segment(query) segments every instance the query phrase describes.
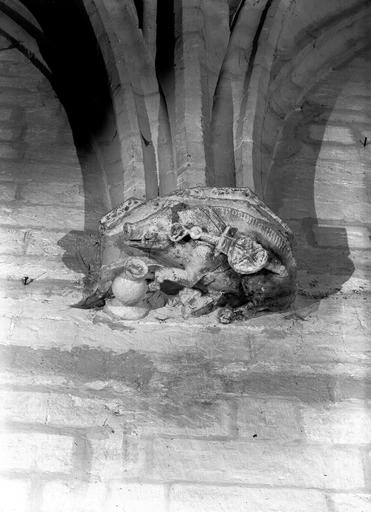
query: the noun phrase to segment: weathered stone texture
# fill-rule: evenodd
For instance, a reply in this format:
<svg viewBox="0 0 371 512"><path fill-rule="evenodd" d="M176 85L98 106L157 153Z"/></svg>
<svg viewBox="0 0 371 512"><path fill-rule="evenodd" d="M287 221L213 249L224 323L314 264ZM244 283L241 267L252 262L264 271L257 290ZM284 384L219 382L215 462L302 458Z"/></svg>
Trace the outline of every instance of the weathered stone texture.
<svg viewBox="0 0 371 512"><path fill-rule="evenodd" d="M110 488L111 495L107 505L109 510L116 510L120 503L125 503L125 506L129 512L137 510L155 510L161 512L167 511L166 487L159 485L143 484L127 484L113 483Z"/></svg>
<svg viewBox="0 0 371 512"><path fill-rule="evenodd" d="M218 487L214 485L208 486L196 485L173 485L170 491L170 512L190 512L192 511L213 512L217 510L221 512L227 512L231 510L238 512L243 512L247 510L254 512L277 512L284 510L287 512L311 512L313 509L319 512L327 512L328 510L325 497L318 492L314 491L306 491L274 489L255 489L243 487L233 486Z"/></svg>
<svg viewBox="0 0 371 512"><path fill-rule="evenodd" d="M303 426L305 434L310 441L324 443L329 441L336 444L366 444L370 443L371 433L371 410L365 406L365 403L361 401L349 401L338 404L325 407L308 408L303 410Z"/></svg>
<svg viewBox="0 0 371 512"><path fill-rule="evenodd" d="M341 448L318 446L290 446L271 443L233 441L173 440L156 440L154 447L154 466L153 475L162 480L182 480L207 482L259 484L324 488L325 489L354 489L361 488L365 485L362 462L359 451L353 448Z"/></svg>
<svg viewBox="0 0 371 512"><path fill-rule="evenodd" d="M341 287L346 280L350 284L354 278L355 288L357 279L364 279L364 284L368 290L367 276L370 266L366 250L369 245L369 224L371 213L368 195L368 172L371 154L362 145L370 120L366 113L369 100L364 94L364 85L370 81L370 51L364 50L350 64L336 69L313 88L303 99L302 104L288 118L275 152L275 159L266 188L267 192L267 201L275 211L288 221L297 235L297 257L299 267L308 272L315 260L318 274L322 276L315 279L324 283L331 273L334 287Z"/></svg>
<svg viewBox="0 0 371 512"><path fill-rule="evenodd" d="M56 512L61 512L67 510L101 512L102 508L108 512L114 512L124 507L125 512L132 512L150 510L155 510L159 512L164 512L167 510L165 489L161 486L146 484L127 484L113 483L108 487L100 483L94 483L88 484L82 487L76 487L72 486L67 482L56 483L52 482L45 485L43 493L43 500L42 511L48 512L51 508ZM55 501L55 496L59 496L58 502Z"/></svg>
<svg viewBox="0 0 371 512"><path fill-rule="evenodd" d="M347 512L352 510L359 512L367 512L371 505L371 500L369 494L339 494L331 496L331 502L334 512Z"/></svg>
<svg viewBox="0 0 371 512"><path fill-rule="evenodd" d="M50 482L45 484L42 493L42 512L48 512L53 509L56 512L60 512L68 510L101 512L103 505L106 511L107 509L105 504L107 492L104 485L100 483L95 483L76 486L67 482Z"/></svg>
<svg viewBox="0 0 371 512"><path fill-rule="evenodd" d="M303 439L303 432L298 417L297 403L280 399L250 398L246 397L238 401L237 428L239 436L250 439L279 441L284 442L292 442L298 440Z"/></svg>
<svg viewBox="0 0 371 512"><path fill-rule="evenodd" d="M44 471L65 472L70 471L72 464L71 460L73 445L73 440L71 437L38 433L30 431L21 433L15 432L0 435L0 441L3 453L1 460L1 469L3 472L12 471L30 471L35 470Z"/></svg>
<svg viewBox="0 0 371 512"><path fill-rule="evenodd" d="M212 176L234 182L234 168L224 175L223 166L234 158L239 181L252 179L252 167L241 148L254 149L266 171L285 115L309 71L315 67L315 47L300 63L292 44L318 41L315 25L336 15L336 9L362 6L358 0L279 3L287 7L276 24L275 11L270 12L260 40L267 39L266 52L259 52L249 88L253 42L266 1L245 1L228 48L228 2L232 18L239 1L192 1L176 23L175 69L162 82L170 119L161 108L147 44L155 40L154 1L145 0L143 33L134 11L123 1L86 2L111 78L118 132L107 125L99 136L101 161L109 164L103 181L96 161L89 155L89 173L77 156L66 114L46 81L14 48L0 52L0 384L1 512L116 512L230 512L368 512L370 505L370 346L371 329L370 284L370 148L361 144L370 129L369 52L365 52L327 76L304 99L286 122L266 191L276 212L285 217L296 233L299 268L298 298L292 311L255 318L243 325L219 326L215 319L184 321L152 317L139 322L111 322L100 313L70 308L82 298L84 277L91 277L90 261L81 261L81 248L96 257L95 224L105 210L103 192L116 204L126 195L145 194L145 169L163 171L162 186L170 176L169 190L175 186L172 158L176 160L180 184L203 182L210 154L205 153L213 132L217 162ZM260 141L251 119L262 122L267 101L265 140ZM216 126L209 124L215 87L218 93ZM120 13L110 40L110 12ZM333 45L355 33L346 26ZM117 40L123 18L126 24L125 42ZM280 70L294 63L297 67L284 77ZM225 138L239 143L225 152ZM264 96L271 79L277 79L269 95ZM25 286L21 279L28 275L34 282ZM141 66L143 54L146 58L144 70L129 65ZM111 153L111 140L121 141ZM326 60L322 44L319 62ZM280 33L279 47L273 43Z"/></svg>

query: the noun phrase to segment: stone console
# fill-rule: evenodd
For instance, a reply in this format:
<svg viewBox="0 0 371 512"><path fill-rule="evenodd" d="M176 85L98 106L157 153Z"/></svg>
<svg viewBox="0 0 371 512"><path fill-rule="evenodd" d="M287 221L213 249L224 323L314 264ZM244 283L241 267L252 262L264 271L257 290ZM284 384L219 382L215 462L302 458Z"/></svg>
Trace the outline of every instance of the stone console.
<svg viewBox="0 0 371 512"><path fill-rule="evenodd" d="M249 188L205 188L183 189L170 195L145 202L135 199L129 199L103 217L101 221L102 249L102 266L95 292L84 301L84 307L105 306L106 312L122 319L135 319L145 317L151 309L167 306L177 308L184 317L204 315L218 309L218 320L223 323L250 318L261 311L287 308L294 301L296 286L296 266L292 251L292 232Z"/></svg>

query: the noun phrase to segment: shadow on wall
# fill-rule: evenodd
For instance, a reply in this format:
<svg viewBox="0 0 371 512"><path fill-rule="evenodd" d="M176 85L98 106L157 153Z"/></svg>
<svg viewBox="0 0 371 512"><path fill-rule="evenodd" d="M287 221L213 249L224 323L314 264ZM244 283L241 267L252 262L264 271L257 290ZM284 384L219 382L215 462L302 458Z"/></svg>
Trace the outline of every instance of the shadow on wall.
<svg viewBox="0 0 371 512"><path fill-rule="evenodd" d="M83 274L83 283L82 296L90 295L94 291L94 287L97 280L101 264L101 254L98 228L100 219L109 209L102 199L103 193L102 174L94 153L85 148L77 147L77 152L83 177L84 189L84 231L76 230L71 230L58 241L58 245L65 251L62 257L63 264L71 270L79 274Z"/></svg>
<svg viewBox="0 0 371 512"><path fill-rule="evenodd" d="M80 164L83 180L84 200L84 230L71 230L64 236L58 240L58 246L65 250L61 260L67 268L78 274L83 274L83 283L82 296L92 294L101 264L100 253L101 255L98 228L100 219L109 209L102 198L104 194L103 189L101 169L100 169L93 152L89 151L86 148L76 147L77 152Z"/></svg>
<svg viewBox="0 0 371 512"><path fill-rule="evenodd" d="M85 232L71 231L57 243L65 250L63 261L68 268L85 275L83 295L91 294L92 276L96 275L99 247L95 238L93 246L89 245L89 239L94 238L92 234L97 231L99 220L109 210L122 202L124 194L123 171L121 161L121 151L111 95L111 91L120 87L111 73L108 77L100 47L101 42L97 41L84 5L84 0L66 0L58 5L57 13L48 7L39 12L39 17L45 20L44 30L48 29L51 37L60 51L43 55L53 72L55 79L54 87L68 115L83 175L85 202ZM162 0L157 7L156 33L156 72L159 83L160 93L164 100L165 109L169 109L174 123L174 96L175 92L174 77L174 51L175 41L174 0ZM173 189L172 173L173 169L172 159L167 159L167 152L159 148L159 166L168 182L161 188L167 192ZM139 28L143 28L144 5L142 0L134 0ZM103 139L103 150L99 160L91 147ZM66 26L73 22L67 42L65 36L65 30L60 29L62 19L66 19ZM164 123L160 123L159 137L163 141L168 135ZM165 102L165 92L168 99L169 105ZM21 0L26 4L28 0ZM68 45L67 52L64 45Z"/></svg>
<svg viewBox="0 0 371 512"><path fill-rule="evenodd" d="M110 208L110 201L104 173L119 160L120 151L111 97L109 80L102 54L87 12L83 0L65 0L61 2L32 2L20 0L33 15L41 27L43 36L37 40L40 51L51 72L50 82L67 115L72 132L83 180L84 208L84 231L70 231L57 244L65 250L63 261L68 268L85 275L85 285L90 280L92 269L96 266L97 250L95 233L100 219ZM116 188L122 188L122 183L118 183ZM66 27L68 27L68 37L66 37ZM121 169L116 169L117 175Z"/></svg>
<svg viewBox="0 0 371 512"><path fill-rule="evenodd" d="M324 298L339 291L352 275L355 268L350 256L344 218L334 216L332 204L336 201L336 195L339 194L339 201L343 201L347 185L341 182L342 161L336 160L336 148L343 150L348 147L338 142L326 142L326 129L331 123L330 119L343 86L346 82L328 85L324 79L304 97L301 107L292 113L286 121L280 142L277 148L275 159L266 187L266 195L265 200L269 206L289 224L295 234L296 244L296 257L298 265L298 287L299 295L305 296L313 303L318 303ZM327 189L324 178L334 180L334 188L330 189L332 197L326 198L321 188ZM317 217L316 202L321 202L321 212L326 211L326 216ZM331 124L342 125L345 123L338 119Z"/></svg>

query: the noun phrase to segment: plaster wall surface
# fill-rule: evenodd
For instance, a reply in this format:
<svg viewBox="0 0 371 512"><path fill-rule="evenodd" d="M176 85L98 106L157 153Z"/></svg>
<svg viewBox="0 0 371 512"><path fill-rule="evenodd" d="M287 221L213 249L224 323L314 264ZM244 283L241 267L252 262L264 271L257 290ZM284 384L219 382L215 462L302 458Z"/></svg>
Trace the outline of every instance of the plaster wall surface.
<svg viewBox="0 0 371 512"><path fill-rule="evenodd" d="M371 433L369 340L371 332L369 290L369 149L358 142L370 127L368 86L370 53L364 53L329 77L307 96L308 108L298 122L288 121L295 150L276 162L275 195L270 201L297 231L301 289L293 311L262 316L242 325L220 326L212 317L209 322L148 319L141 322L112 323L102 314L70 308L81 297L86 267L78 265L78 240L92 243L91 227L100 210L87 207L86 179L75 152L67 121L50 88L14 52L1 52L0 101L0 151L2 231L3 235L0 298L2 340L0 346L1 442L1 512L91 512L100 511L217 512L230 510L256 512L367 512L371 505L370 455ZM26 287L20 279L26 275L39 278ZM22 85L22 73L27 74L27 85ZM63 248L72 239L72 250Z"/></svg>

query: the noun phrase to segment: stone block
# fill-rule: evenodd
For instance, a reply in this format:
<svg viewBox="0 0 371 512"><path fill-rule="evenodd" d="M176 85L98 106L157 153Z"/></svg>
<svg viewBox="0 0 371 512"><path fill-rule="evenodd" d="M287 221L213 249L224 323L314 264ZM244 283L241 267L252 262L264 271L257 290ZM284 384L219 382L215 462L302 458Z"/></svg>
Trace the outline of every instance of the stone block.
<svg viewBox="0 0 371 512"><path fill-rule="evenodd" d="M251 439L264 440L291 441L298 440L303 437L297 417L297 403L282 399L276 398L271 399L247 397L242 399L238 400L237 425L239 436Z"/></svg>
<svg viewBox="0 0 371 512"><path fill-rule="evenodd" d="M196 482L207 482L234 483L315 487L327 489L349 489L364 487L364 477L361 456L358 450L353 448L337 448L330 446L312 446L279 444L275 442L212 441L188 439L178 439L168 440L158 439L154 441L153 472L157 479L164 481L184 480Z"/></svg>
<svg viewBox="0 0 371 512"><path fill-rule="evenodd" d="M6 142L1 141L3 142L0 142L0 159L9 160L16 160L20 159L23 155L24 153L24 149L22 145Z"/></svg>
<svg viewBox="0 0 371 512"><path fill-rule="evenodd" d="M78 162L72 163L48 162L47 164L43 164L25 159L19 162L13 162L0 159L0 173L4 174L4 180L6 175L10 176L6 181L11 181L16 177L23 183L45 183L49 182L73 185L83 185L82 171Z"/></svg>
<svg viewBox="0 0 371 512"><path fill-rule="evenodd" d="M17 57L14 57L13 60L9 59L5 59L4 57L0 57L0 68L1 72L10 77L12 77L16 80L20 76L27 77L33 79L32 75L31 75L29 70L27 70L27 66L25 66L23 62L21 65L18 61ZM4 52L7 53L9 52Z"/></svg>
<svg viewBox="0 0 371 512"><path fill-rule="evenodd" d="M112 185L121 184L123 180L124 174L123 164L121 160L122 159L120 159L108 165L106 170L107 180L109 185Z"/></svg>
<svg viewBox="0 0 371 512"><path fill-rule="evenodd" d="M10 291L6 297L6 290L3 289L4 294L0 295L0 310L3 316L11 316L25 319L27 318L35 320L65 320L69 321L78 319L81 323L87 317L83 310L76 309L75 311L71 310L70 306L73 302L73 300L78 301L82 295L73 294L73 290L71 290L72 293L62 297L57 294L52 297L48 296L48 289L46 288L44 296L37 294L35 296L30 288L24 288L23 282L12 283L18 285L18 297L13 295ZM21 289L24 293L20 298L19 295ZM31 283L36 285L37 282Z"/></svg>
<svg viewBox="0 0 371 512"><path fill-rule="evenodd" d="M14 88L23 90L26 92L31 92L32 86L36 86L41 80L35 73L27 77L1 76L0 79L0 88Z"/></svg>
<svg viewBox="0 0 371 512"><path fill-rule="evenodd" d="M32 227L51 228L63 230L84 230L84 220L89 217L89 213L85 214L82 209L69 207L55 206L48 208L44 206L28 205L24 205L11 208L1 208L0 213L0 221L3 225Z"/></svg>
<svg viewBox="0 0 371 512"><path fill-rule="evenodd" d="M338 126L324 125L313 124L309 126L309 133L311 138L317 141L344 144L354 144L358 141L354 138L350 129L345 127Z"/></svg>
<svg viewBox="0 0 371 512"><path fill-rule="evenodd" d="M343 93L336 101L336 110L346 110L350 112L360 112L369 111L371 104L371 97L353 96L349 96ZM333 104L333 99L331 101Z"/></svg>
<svg viewBox="0 0 371 512"><path fill-rule="evenodd" d="M0 255L0 279L14 279L19 281L25 276L35 279L56 279L73 281L77 281L83 278L84 273L82 271L81 266L78 270L76 267L76 263L70 268L60 259L44 258L20 256Z"/></svg>
<svg viewBox="0 0 371 512"><path fill-rule="evenodd" d="M347 226L346 228L348 247L352 249L371 249L371 229L367 227L361 226Z"/></svg>
<svg viewBox="0 0 371 512"><path fill-rule="evenodd" d="M18 184L9 182L10 183L1 183L0 186L0 201L11 201L15 199L17 187L17 185Z"/></svg>
<svg viewBox="0 0 371 512"><path fill-rule="evenodd" d="M30 492L30 483L26 481L15 479L11 479L0 477L1 501L1 512L29 512Z"/></svg>
<svg viewBox="0 0 371 512"><path fill-rule="evenodd" d="M84 207L84 197L82 188L79 184L59 183L54 183L50 181L46 183L25 183L20 190L21 198L29 203L51 205L68 205L78 207Z"/></svg>
<svg viewBox="0 0 371 512"><path fill-rule="evenodd" d="M43 488L41 512L101 512L106 509L105 503L106 491L105 485L101 483L91 483L87 484L82 482L73 481L71 482L47 482Z"/></svg>
<svg viewBox="0 0 371 512"><path fill-rule="evenodd" d="M15 421L37 423L43 423L47 418L48 410L47 406L48 394L36 393L15 392L7 390L0 390L0 399L2 406L0 414L0 420L5 422L10 421Z"/></svg>
<svg viewBox="0 0 371 512"><path fill-rule="evenodd" d="M127 478L137 478L143 476L146 463L147 442L143 440L139 440L135 433L128 433L117 430L109 433L107 437L100 439L90 439L93 450L93 454L91 464L91 477L103 480L101 481Z"/></svg>
<svg viewBox="0 0 371 512"><path fill-rule="evenodd" d="M307 159L314 161L317 159L319 160L336 161L348 161L350 165L359 161L360 157L360 152L358 148L354 146L350 147L332 144L325 144L321 145L320 149L316 148L316 145L303 144L301 156Z"/></svg>
<svg viewBox="0 0 371 512"><path fill-rule="evenodd" d="M354 123L369 124L370 120L369 119L369 115L367 111L357 110L353 110L333 109L329 114L329 120L333 123L341 123L350 124ZM333 97L332 97L329 109L333 101ZM365 83L364 85L366 88L367 86ZM315 100L315 96L313 99Z"/></svg>
<svg viewBox="0 0 371 512"><path fill-rule="evenodd" d="M366 226L346 226L339 224L321 222L319 226L313 226L313 231L316 243L321 247L348 247L356 249L371 249L371 230Z"/></svg>
<svg viewBox="0 0 371 512"><path fill-rule="evenodd" d="M0 433L0 445L2 449L2 456L0 460L0 470L7 471L35 470L53 472L67 472L71 470L71 461L73 442L73 438L51 434L38 433L30 431L19 433Z"/></svg>
<svg viewBox="0 0 371 512"><path fill-rule="evenodd" d="M184 405L180 414L169 415L168 417L161 413L161 408L156 412L153 407L151 410L143 412L137 412L134 419L136 430L145 436L157 436L161 435L170 436L227 436L231 434L232 430L231 408L227 402L219 402L210 406L206 409L201 403L200 405L194 404Z"/></svg>
<svg viewBox="0 0 371 512"><path fill-rule="evenodd" d="M62 231L56 231L37 229L27 229L26 248L26 254L32 256L64 256L66 251L64 249L61 245L64 238L69 235Z"/></svg>
<svg viewBox="0 0 371 512"><path fill-rule="evenodd" d="M369 346L366 335L350 336L352 335L339 336L332 334L318 333L303 336L300 345L300 352L298 359L303 362L321 363L321 365L328 364L328 371L332 373L334 360L339 364L344 363L357 364L362 365L368 357L367 353Z"/></svg>
<svg viewBox="0 0 371 512"><path fill-rule="evenodd" d="M33 287L24 288L23 282L16 280L8 280L0 279L0 297L5 298L9 297L18 300L20 291L21 290L24 298L39 301L39 308L50 301L53 303L53 299L59 300L61 305L70 305L80 301L82 296L80 283L76 282L56 280L41 281L37 280L32 283Z"/></svg>
<svg viewBox="0 0 371 512"><path fill-rule="evenodd" d="M308 371L308 363L294 358L291 349L285 346L284 349L287 357L280 357L279 361L273 362L272 360L266 363L262 362L259 363L259 371L246 371L240 365L240 371L235 371L234 375L224 375L224 390L229 393L267 395L274 397L284 397L290 400L294 398L308 402L326 402L331 400L334 383L332 375L326 371ZM281 343L281 339L277 342ZM272 367L276 368L272 371Z"/></svg>
<svg viewBox="0 0 371 512"><path fill-rule="evenodd" d="M122 203L125 197L124 192L126 193L124 187L123 182L122 182L115 185L111 185L109 188L109 193L111 202L113 206L116 206ZM140 197L140 194L139 194L135 191L133 195L136 197Z"/></svg>
<svg viewBox="0 0 371 512"><path fill-rule="evenodd" d="M56 142L49 141L49 143L45 141L45 137L43 137L39 141L39 147L35 142L37 141L32 141L28 144L29 140L25 139L27 144L24 155L25 160L29 160L36 162L40 165L47 165L50 163L56 163L63 166L64 164L74 165L78 164L78 160L74 146L70 144L64 147Z"/></svg>
<svg viewBox="0 0 371 512"><path fill-rule="evenodd" d="M98 240L95 234L87 232L74 230L68 233L64 231L36 229L28 229L26 239L26 254L34 256L62 256L66 265L73 264L76 270L86 271L88 264L93 264L97 262L99 248L97 244Z"/></svg>
<svg viewBox="0 0 371 512"><path fill-rule="evenodd" d="M21 281L14 283L11 291L0 287L0 306L5 316L20 316L13 332L13 341L26 346L30 332L39 333L33 336L33 346L49 348L57 345L61 350L84 345L96 349L99 338L99 348L117 353L126 353L131 350L146 353L158 358L175 350L190 350L196 346L201 359L219 357L224 352L227 359L237 356L243 361L251 360L246 341L246 333L242 328L234 331L235 345L227 344L224 330L217 327L204 328L200 325L187 323L188 336L184 336L185 323L181 321L164 326L157 321L144 319L139 325L135 322L119 326L109 321L104 314L71 308L71 305L81 300L82 287L73 289L69 283L51 284L47 281L38 280L25 288ZM177 391L180 395L197 393L208 388L207 377L202 375L196 377L192 374L185 378L184 383L180 383ZM224 433L226 426L225 413L214 412L221 422L220 428ZM214 383L215 393L219 393L221 389L220 383ZM24 297L19 299L20 289ZM220 408L227 414L223 404ZM230 368L229 372L233 372L233 363ZM50 331L54 336L47 336Z"/></svg>
<svg viewBox="0 0 371 512"><path fill-rule="evenodd" d="M18 125L10 126L0 125L0 140L3 141L12 141L16 140L20 137L22 128L22 126L16 126Z"/></svg>
<svg viewBox="0 0 371 512"><path fill-rule="evenodd" d="M19 372L14 372L14 367L12 370L6 369L5 366L0 369L0 384L3 389L7 389L11 386L23 386L23 388L30 388L30 391L34 386L38 386L40 389L44 388L46 392L51 386L57 390L60 387L66 386L69 380L62 376L28 374ZM0 347L2 349L4 348L1 344Z"/></svg>
<svg viewBox="0 0 371 512"><path fill-rule="evenodd" d="M96 398L92 399L86 398L82 398L73 394L56 393L48 392L29 392L4 390L6 391L0 391L0 398L2 405L0 416L4 421L34 423L38 423L52 427L83 428L96 428L99 432L107 423L110 427L117 425L116 416L108 409L107 405L110 401L107 398L103 399Z"/></svg>
<svg viewBox="0 0 371 512"><path fill-rule="evenodd" d="M176 484L171 487L169 499L169 512L247 512L323 512L327 512L326 497L319 492L308 490L280 489L256 489L234 486L227 486L219 487L215 485L208 486L198 485L182 485Z"/></svg>
<svg viewBox="0 0 371 512"><path fill-rule="evenodd" d="M9 88L0 89L0 103L19 105L22 105L23 108L33 108L37 107L39 108L44 107L43 103L43 99L41 95L34 94L34 91L23 89L17 89L13 87Z"/></svg>
<svg viewBox="0 0 371 512"><path fill-rule="evenodd" d="M347 444L364 444L371 443L371 411L365 406L364 402L357 400L352 401L332 404L327 407L318 407L314 408L306 407L302 410L303 426L307 438L311 441L324 443Z"/></svg>
<svg viewBox="0 0 371 512"><path fill-rule="evenodd" d="M345 219L346 223L353 224L367 224L371 216L371 205L364 198L364 192L360 189L350 189L349 191L348 200L344 197L328 196L326 197L326 187L323 187L324 190L319 195L318 201L316 204L316 211L319 218L325 218L335 220ZM353 207L356 204L360 206L357 208ZM327 190L329 194L330 187Z"/></svg>
<svg viewBox="0 0 371 512"><path fill-rule="evenodd" d="M13 109L11 105L0 105L0 121L9 121L11 118L13 113Z"/></svg>
<svg viewBox="0 0 371 512"><path fill-rule="evenodd" d="M61 365L66 360L77 371L79 370L80 358L73 362L73 357L69 355L68 351L75 346L81 346L89 344L93 342L92 334L86 335L85 330L90 327L91 331L95 333L94 340L94 347L99 336L109 334L107 330L98 330L86 322L76 325L80 322L78 318L73 319L62 319L56 311L53 318L52 314L49 318L40 318L40 312L34 320L30 314L26 315L22 315L22 310L16 309L13 316L20 316L11 325L11 329L4 338L3 343L16 346L22 360L22 349L32 344L33 349L57 349L65 351L62 354L56 353L57 359L61 359ZM33 352L35 358L28 361L30 363L35 364L40 372L41 370L39 357L42 352ZM53 370L53 353L49 353L50 357L45 362L50 364L42 367L47 368L51 371ZM112 335L113 340L108 340L108 347L112 341L119 343L119 336ZM97 359L97 364L104 361L104 355ZM95 363L93 355L92 365L87 366L91 372L92 367ZM13 321L9 318L6 318L7 321ZM92 377L95 378L95 372ZM102 369L100 363L99 368Z"/></svg>
<svg viewBox="0 0 371 512"><path fill-rule="evenodd" d="M104 509L107 512L116 512L124 506L125 512L168 512L166 501L166 490L163 485L159 485L144 483L134 483L130 484L118 483L112 483L109 487L110 493Z"/></svg>
<svg viewBox="0 0 371 512"><path fill-rule="evenodd" d="M331 510L334 512L369 512L371 509L371 498L370 494L344 494L340 493L338 494L331 495L330 499L332 506Z"/></svg>
<svg viewBox="0 0 371 512"><path fill-rule="evenodd" d="M360 224L367 223L371 215L371 207L364 201L362 201L362 208L358 209L354 209L354 202L361 203L357 197L357 191L351 189L352 198L352 202L348 203L340 200L335 196L329 195L325 196L325 191L322 195L322 199L319 198L316 204L316 210L318 218L327 219L340 223L341 220L345 218L347 223L355 225ZM299 197L288 197L283 199L282 206L279 210L279 215L286 219L304 219L313 216L313 199L301 196L299 190Z"/></svg>
<svg viewBox="0 0 371 512"><path fill-rule="evenodd" d="M22 55L20 56L17 55L18 52L19 51L11 48L7 50L2 52L1 53L0 60L1 64L7 64L5 65L13 64L17 65L17 69L19 67L18 66L23 69L26 67L25 64L26 57Z"/></svg>
<svg viewBox="0 0 371 512"><path fill-rule="evenodd" d="M7 340L8 343L13 344L25 345L26 346L32 342L33 348L44 347L50 348L55 347L61 348L66 346L71 347L79 332L76 325L67 320L65 321L57 319L34 319L25 317L17 320L12 326L11 332Z"/></svg>

